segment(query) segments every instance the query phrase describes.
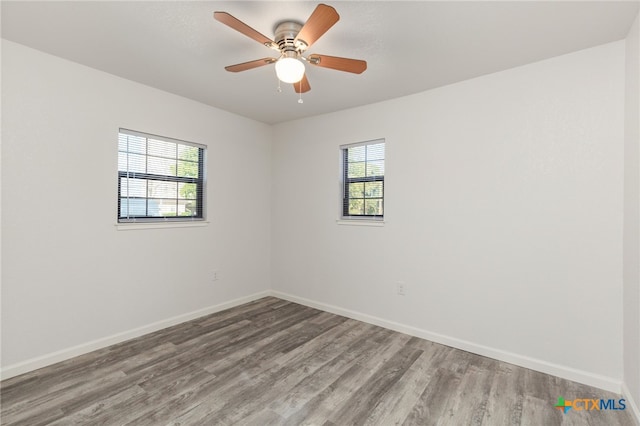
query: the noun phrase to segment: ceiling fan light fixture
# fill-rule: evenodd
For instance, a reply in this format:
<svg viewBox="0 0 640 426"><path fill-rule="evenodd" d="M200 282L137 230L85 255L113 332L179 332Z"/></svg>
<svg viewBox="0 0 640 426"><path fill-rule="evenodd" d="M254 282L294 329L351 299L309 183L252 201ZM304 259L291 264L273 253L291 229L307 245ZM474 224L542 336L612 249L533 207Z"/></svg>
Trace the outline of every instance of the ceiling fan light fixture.
<svg viewBox="0 0 640 426"><path fill-rule="evenodd" d="M318 4L305 23L289 20L279 22L274 29L275 38L272 40L226 12L218 11L214 12L214 19L256 41L279 52L280 58L268 57L224 67L229 72L240 72L268 65L274 64L280 88L280 82L292 84L295 92L300 94L308 92L311 88L307 77L304 61L314 66L357 74L361 73L367 69L367 61L317 54L303 56L304 52L309 48L341 18L334 8L325 4Z"/></svg>
<svg viewBox="0 0 640 426"><path fill-rule="evenodd" d="M300 81L303 77L305 72L305 67L303 63L299 60L295 58L289 57L285 57L278 60L275 65L276 73L278 79L285 83L296 83Z"/></svg>

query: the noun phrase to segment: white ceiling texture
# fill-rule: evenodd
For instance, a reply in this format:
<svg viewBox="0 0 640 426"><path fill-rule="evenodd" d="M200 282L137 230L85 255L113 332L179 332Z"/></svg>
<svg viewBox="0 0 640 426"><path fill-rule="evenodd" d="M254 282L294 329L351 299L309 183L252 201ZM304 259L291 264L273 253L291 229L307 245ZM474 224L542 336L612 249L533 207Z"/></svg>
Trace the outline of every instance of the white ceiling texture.
<svg viewBox="0 0 640 426"><path fill-rule="evenodd" d="M359 75L307 65L311 91L304 94L302 105L291 85L283 85L281 94L277 90L278 84L273 64L235 74L225 71L224 66L271 56L276 52L213 19L213 11L225 11L272 39L274 27L283 20L306 21L318 3L302 1L224 2L200 1L1 1L2 37L93 68L267 123L276 123L395 98L625 38L639 8L639 1L550 1L546 2L454 1L331 1L341 19L306 52L367 60L368 70Z"/></svg>

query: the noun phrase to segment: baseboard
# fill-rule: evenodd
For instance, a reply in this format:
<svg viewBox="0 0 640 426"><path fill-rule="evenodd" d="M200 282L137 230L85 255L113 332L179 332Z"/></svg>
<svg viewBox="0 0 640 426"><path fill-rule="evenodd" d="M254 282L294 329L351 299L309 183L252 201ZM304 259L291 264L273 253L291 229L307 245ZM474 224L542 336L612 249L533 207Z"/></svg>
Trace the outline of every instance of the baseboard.
<svg viewBox="0 0 640 426"><path fill-rule="evenodd" d="M576 369L497 349L433 332L402 324L366 314L319 302L277 291L270 291L272 296L364 322L407 334L466 351L537 371L620 394L622 389L620 380Z"/></svg>
<svg viewBox="0 0 640 426"><path fill-rule="evenodd" d="M629 407L635 418L636 423L640 426L640 409L638 405L637 401L635 401L632 395L625 382L622 382L622 394L627 404L627 407Z"/></svg>
<svg viewBox="0 0 640 426"><path fill-rule="evenodd" d="M243 297L159 321L140 327L95 340L18 363L6 367L0 370L0 380L3 380L63 361L96 350L169 327L207 315L250 302L270 295L271 291L264 291Z"/></svg>

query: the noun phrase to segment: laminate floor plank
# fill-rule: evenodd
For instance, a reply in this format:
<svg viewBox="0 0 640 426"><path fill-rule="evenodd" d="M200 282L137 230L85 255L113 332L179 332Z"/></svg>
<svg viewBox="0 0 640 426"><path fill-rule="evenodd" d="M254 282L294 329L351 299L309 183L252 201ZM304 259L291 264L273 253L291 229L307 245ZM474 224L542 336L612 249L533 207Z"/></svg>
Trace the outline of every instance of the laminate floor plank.
<svg viewBox="0 0 640 426"><path fill-rule="evenodd" d="M290 314L295 315L300 315L300 310L293 306L289 306L285 305L277 309L262 310L256 309L255 311L242 316L242 320L249 322L248 326L253 330L268 324L280 324L285 318L289 318ZM177 345L179 345L193 339L200 340L201 336L208 333L238 322L239 317L237 315L220 321L216 321L203 326L200 324L179 335L172 337L171 342ZM309 312L313 309L308 308ZM319 314L320 310L315 312Z"/></svg>
<svg viewBox="0 0 640 426"><path fill-rule="evenodd" d="M306 327L305 323L298 323L285 330L281 330L271 335L267 335L250 346L244 346L222 358L214 358L206 357L198 361L199 365L207 371L217 376L221 382L227 381L229 385L233 384L233 378L242 375L248 377L252 377L264 371L287 362L293 355L283 356L281 349L283 342L288 342L291 334L295 334L298 329ZM319 329L315 328L317 333L324 332L329 336L341 333L344 318L336 317L334 323L326 325Z"/></svg>
<svg viewBox="0 0 640 426"><path fill-rule="evenodd" d="M129 401L134 401L138 402L149 395L143 389L137 386L131 386L123 389L122 391L118 392L107 398L95 399L93 403L82 409L70 411L71 414L51 423L46 423L52 426L65 426L70 424L77 425L104 425L110 423L112 417L111 413L121 408L123 404ZM122 420L124 412L118 411L118 417Z"/></svg>
<svg viewBox="0 0 640 426"><path fill-rule="evenodd" d="M324 364L312 373L303 368L299 376L300 380L287 392L277 396L270 404L271 409L286 418L288 418L299 412L304 413L310 411L306 405L345 372L355 364L365 362L368 354L373 354L378 345L372 339L376 332L376 328L371 326L360 327L365 324L350 321L352 328L349 332L331 340L331 344L319 349L316 356ZM359 330L360 335L356 337L350 334ZM342 345L342 350L336 350Z"/></svg>
<svg viewBox="0 0 640 426"><path fill-rule="evenodd" d="M393 425L402 424L408 413L416 403L429 382L432 378L431 369L434 364L438 362L439 357L443 357L446 351L442 346L427 342L430 345L425 345L424 350L420 357L409 369L389 390L370 413L363 422L366 425Z"/></svg>
<svg viewBox="0 0 640 426"><path fill-rule="evenodd" d="M147 425L152 426L171 423L178 417L189 413L203 403L211 403L215 398L215 393L219 386L216 377L208 374L202 370L197 370L202 372L191 371L187 380L176 381L151 393L151 398L146 400L143 407L138 407L137 412L120 425L140 426ZM187 422L183 425L198 423Z"/></svg>
<svg viewBox="0 0 640 426"><path fill-rule="evenodd" d="M336 422L344 422L348 424L360 424L365 421L370 412L374 409L376 405L396 382L404 375L413 364L422 354L422 350L406 346L396 353L385 362L380 365L362 386L367 392L354 392L345 402L342 407L330 416L329 420Z"/></svg>
<svg viewBox="0 0 640 426"><path fill-rule="evenodd" d="M265 364L260 369L243 373L247 382L235 382L224 388L224 394L217 398L216 405L211 404L204 406L198 407L198 411L204 415L198 420L203 424L235 424L248 415L251 411L269 403L274 396L286 393L298 382L303 379L304 375L312 374L325 363L325 357L315 351L291 351L276 358L276 362ZM329 353L335 357L341 353L333 350ZM190 413L191 418L194 413Z"/></svg>
<svg viewBox="0 0 640 426"><path fill-rule="evenodd" d="M523 405L523 411L521 423L522 426L537 426L543 424L546 426L560 426L563 422L563 415L559 410L555 410L550 414L548 408L549 403L545 400L541 400L535 396L525 395Z"/></svg>
<svg viewBox="0 0 640 426"><path fill-rule="evenodd" d="M105 370L105 368L92 372L94 376L103 377L107 377L114 372L117 373L115 380L103 381L93 381L93 386L86 388L81 385L65 382L66 387L62 389L53 388L49 395L57 395L57 399L52 399L48 404L56 404L66 413L70 413L82 410L86 407L91 406L96 400L103 399L107 399L121 392L121 390L127 386L135 386L138 381L137 378L132 378L131 373L127 374L127 371L139 365L156 365L159 361L170 360L175 352L175 348L173 344L170 343L166 344L162 344L153 349L146 351L136 356L128 358L117 364L117 370ZM73 398L69 398L69 391L72 386L77 394Z"/></svg>
<svg viewBox="0 0 640 426"><path fill-rule="evenodd" d="M65 417L64 413L59 409L50 409L42 411L37 411L31 412L27 418L20 419L16 419L9 424L17 426L42 426L49 425L53 422ZM3 424L5 424L3 420Z"/></svg>
<svg viewBox="0 0 640 426"><path fill-rule="evenodd" d="M214 371L216 376L209 385L216 386L215 390L210 393L211 400L206 404L200 404L197 393L190 398L192 405L185 411L184 415L175 420L176 423L189 424L207 424L205 419L212 411L216 411L225 405L230 400L240 400L246 397L247 388L253 392L255 384L250 386L247 382L253 380L252 370L257 374L262 372L263 368L261 364L266 353L268 360L274 356L273 352L260 347L260 343L270 344L275 342L275 350L279 351L280 345L272 340L269 333L256 334L252 331L248 335L236 336L234 350L227 355L228 350L223 351L225 356L221 358L218 352L215 358L209 357L209 362L223 362L235 357L237 362L231 363L226 369ZM299 322L300 314L298 313L278 322L279 329L275 333L282 338L287 338L286 331L304 328L304 322ZM333 323L325 322L325 328L330 328L345 321L345 318L334 316ZM304 315L312 318L322 312L308 308L304 311ZM246 346L248 336L250 336L252 345ZM238 360L237 354L245 355ZM256 341L257 335L263 338ZM272 327L270 331L276 331ZM180 400L184 405L184 399ZM216 422L222 422L219 418Z"/></svg>
<svg viewBox="0 0 640 426"><path fill-rule="evenodd" d="M291 425L300 424L311 425L322 424L327 421L334 422L332 418L333 414L344 407L353 395L361 391L363 382L368 380L380 366L402 349L410 337L396 333L382 343L378 343L375 338L369 339L353 348L354 352L359 355L349 363L340 375L335 379L318 394L312 398L301 407L298 412L288 417L286 424Z"/></svg>
<svg viewBox="0 0 640 426"><path fill-rule="evenodd" d="M286 306L290 306L290 302L281 299L266 297L234 308L221 311L194 320L194 323L204 327L230 319L235 319L236 321L239 319L245 320L253 318L255 314L259 314L264 312L278 309Z"/></svg>
<svg viewBox="0 0 640 426"><path fill-rule="evenodd" d="M524 394L524 368L513 366L508 364L500 363L495 374L492 386L489 395L487 409L485 416L487 424L498 424L508 426L513 426L521 424Z"/></svg>
<svg viewBox="0 0 640 426"><path fill-rule="evenodd" d="M29 419L38 416L44 416L44 412L61 410L63 405L78 398L84 398L88 392L97 393L101 393L100 397L104 397L103 389L115 383L118 383L127 376L121 371L115 371L96 379L85 382L81 382L76 386L71 386L40 395L38 398L22 403L12 404L5 410L4 401L2 404L2 422L9 424L19 423L21 421L25 421L29 425Z"/></svg>
<svg viewBox="0 0 640 426"><path fill-rule="evenodd" d="M407 414L402 424L407 426L414 425L433 425L442 424L446 417L452 414L445 411L449 400L456 396L461 379L460 375L448 368L440 367L432 371L429 382L416 403Z"/></svg>
<svg viewBox="0 0 640 426"><path fill-rule="evenodd" d="M243 420L242 424L246 426L275 426L283 424L285 420L283 417L272 411L267 409L264 409L253 414L249 417Z"/></svg>
<svg viewBox="0 0 640 426"><path fill-rule="evenodd" d="M629 410L570 410L566 414L554 407L559 396L567 399L610 400L619 408L619 395L445 346L273 297L266 297L246 304L189 321L0 382L0 425L51 426L86 425L94 426L223 425L297 425L332 426L360 425L523 426L636 426Z"/></svg>
<svg viewBox="0 0 640 426"><path fill-rule="evenodd" d="M478 426L483 424L491 388L493 380L496 372L484 364L483 366L470 365L461 379L459 386L460 392L457 397L449 400L454 402L451 407L451 412L455 414L456 421L462 424L473 426Z"/></svg>

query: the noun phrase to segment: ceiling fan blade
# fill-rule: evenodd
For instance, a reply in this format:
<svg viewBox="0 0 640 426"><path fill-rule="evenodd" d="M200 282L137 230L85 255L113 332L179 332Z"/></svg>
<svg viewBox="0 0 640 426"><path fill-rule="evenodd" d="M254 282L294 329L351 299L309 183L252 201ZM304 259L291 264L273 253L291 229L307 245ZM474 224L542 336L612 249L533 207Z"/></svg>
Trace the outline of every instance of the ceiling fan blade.
<svg viewBox="0 0 640 426"><path fill-rule="evenodd" d="M276 62L276 58L263 58L260 59L243 63L232 65L225 67L226 70L230 72L239 72L244 71L266 65Z"/></svg>
<svg viewBox="0 0 640 426"><path fill-rule="evenodd" d="M254 29L226 12L216 11L214 14L214 18L218 21L257 41L262 44L268 47L274 48L274 46L278 47L277 46L274 41L265 36Z"/></svg>
<svg viewBox="0 0 640 426"><path fill-rule="evenodd" d="M301 82L293 83L294 89L296 93L304 93L308 92L311 88L308 80L306 74L304 74L302 80L299 81Z"/></svg>
<svg viewBox="0 0 640 426"><path fill-rule="evenodd" d="M294 43L302 41L309 47L325 33L330 28L339 20L339 15L333 7L323 4L319 4L296 36Z"/></svg>
<svg viewBox="0 0 640 426"><path fill-rule="evenodd" d="M318 66L342 71L359 74L363 72L367 69L367 65L366 61L360 60L323 55L313 54L308 57L308 62L314 65Z"/></svg>

